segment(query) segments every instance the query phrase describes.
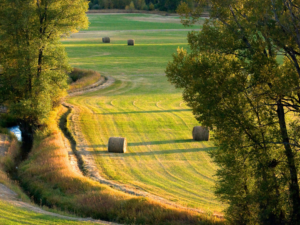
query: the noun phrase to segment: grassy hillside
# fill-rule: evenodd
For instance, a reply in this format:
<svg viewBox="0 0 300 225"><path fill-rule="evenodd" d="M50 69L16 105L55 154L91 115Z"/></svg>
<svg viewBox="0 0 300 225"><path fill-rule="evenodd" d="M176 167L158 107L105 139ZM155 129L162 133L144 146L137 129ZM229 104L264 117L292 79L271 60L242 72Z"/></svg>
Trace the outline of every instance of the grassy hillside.
<svg viewBox="0 0 300 225"><path fill-rule="evenodd" d="M58 111L55 111L48 122L48 132L38 132L35 136L34 146L27 160L22 163L19 168L19 172L20 182L23 188L39 203L48 206L72 212L79 216L88 217L128 224L160 224L164 225L169 224L175 225L188 224L192 225L197 224L224 224L220 219L207 215L183 209L178 209L144 197L136 197L116 190L111 188L107 185L103 185L84 176L71 166L67 149L61 133L58 128L58 121L55 120ZM65 108L61 106L60 117L69 111Z"/></svg>
<svg viewBox="0 0 300 225"><path fill-rule="evenodd" d="M5 201L0 201L0 224L3 225L16 225L31 224L60 225L79 225L81 224L86 225L94 224L96 223L86 222L80 221L80 222L61 219L55 217L33 212L20 207L15 206ZM100 224L102 223L98 223L96 224Z"/></svg>
<svg viewBox="0 0 300 225"><path fill-rule="evenodd" d="M16 139L12 139L7 135L2 135L3 132L8 134L7 130L0 128L0 194L0 224L3 225L14 224L12 225L23 224L54 224L59 225L68 224L72 225L87 224L95 224L95 223L80 221L80 222L71 220L58 218L54 216L43 214L38 208L39 213L26 209L29 205L31 209L36 210L37 208L30 205L25 202L30 202L29 197L27 197L15 182L11 181L7 175L5 171L10 170L14 167L14 159L19 153L19 144ZM6 187L8 187L12 190L18 194L8 193ZM24 202L18 201L17 198L23 199Z"/></svg>
<svg viewBox="0 0 300 225"><path fill-rule="evenodd" d="M70 98L69 102L81 108L81 114L79 124L89 144L88 148L94 156L101 174L108 179L134 186L181 204L210 211L221 211L224 207L215 198L213 193L215 165L211 161L207 153L214 149L212 142L193 142L191 134L192 128L198 124L194 118L191 111L182 101L181 90L177 90L169 84L164 74L167 63L172 59L172 55L178 47L187 48L186 36L188 31L162 31L148 32L148 29L158 29L163 24L156 22L149 23L144 22L142 28L145 32L113 32L99 32L108 28L104 25L98 24L99 35L112 36L112 44L102 44L99 36L89 36L88 33L76 35L64 42L72 64L77 67L96 70L105 75L110 75L117 79L116 83L107 89L77 97ZM107 144L110 136L123 136L128 138L128 153L123 155L107 154ZM114 19L115 15L91 15L92 23L90 30L94 30L93 21L102 18L108 21ZM119 20L114 29L128 28L128 21ZM137 45L133 47L126 46L126 41L129 37L135 38ZM128 29L135 25L133 21ZM175 24L167 25L171 28Z"/></svg>

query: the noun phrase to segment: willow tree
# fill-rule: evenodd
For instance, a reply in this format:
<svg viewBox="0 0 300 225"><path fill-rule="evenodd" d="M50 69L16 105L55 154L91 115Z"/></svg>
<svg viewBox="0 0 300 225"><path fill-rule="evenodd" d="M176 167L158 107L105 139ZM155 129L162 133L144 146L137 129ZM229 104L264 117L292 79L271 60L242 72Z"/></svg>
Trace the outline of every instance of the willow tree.
<svg viewBox="0 0 300 225"><path fill-rule="evenodd" d="M60 37L87 27L88 23L86 12L88 8L88 2L85 0L0 0L0 63L3 67L3 73L0 77L0 104L5 104L9 107L9 112L20 124L22 130L26 133L32 133L33 129L42 124L48 116L50 111L64 93L67 86L67 73L70 69L67 60L66 54L60 42Z"/></svg>
<svg viewBox="0 0 300 225"><path fill-rule="evenodd" d="M300 49L300 0L209 0L211 18L206 20L200 32L190 32L188 36L190 51L179 49L173 60L168 66L166 72L169 80L179 88L183 88L183 96L185 100L192 109L197 120L214 131L214 139L218 149L211 153L214 161L218 164L216 192L220 199L229 205L225 215L232 224L300 224L299 170L300 130L299 116L300 108L300 67L299 63ZM191 9L185 4L181 4L180 9L183 23L188 25L197 21L203 7L207 1L197 0L194 5L197 8Z"/></svg>

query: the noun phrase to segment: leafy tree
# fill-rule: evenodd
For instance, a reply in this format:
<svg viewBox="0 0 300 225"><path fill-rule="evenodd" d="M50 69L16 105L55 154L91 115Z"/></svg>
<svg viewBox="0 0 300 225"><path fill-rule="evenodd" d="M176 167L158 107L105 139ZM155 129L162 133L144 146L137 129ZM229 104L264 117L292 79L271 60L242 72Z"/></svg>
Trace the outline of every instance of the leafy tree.
<svg viewBox="0 0 300 225"><path fill-rule="evenodd" d="M136 0L135 3L136 7L138 10L142 10L145 5L146 5L145 0Z"/></svg>
<svg viewBox="0 0 300 225"><path fill-rule="evenodd" d="M88 23L87 18L85 13L88 8L88 2L84 0L0 0L0 61L3 66L4 73L0 76L0 104L5 104L9 106L9 112L20 124L23 134L31 134L34 128L43 124L49 113L63 94L66 88L67 73L70 69L64 49L60 43L60 36L67 35L79 29L87 27Z"/></svg>
<svg viewBox="0 0 300 225"><path fill-rule="evenodd" d="M149 6L149 10L153 11L155 8L154 4L151 2L150 2Z"/></svg>
<svg viewBox="0 0 300 225"><path fill-rule="evenodd" d="M127 5L125 9L128 10L135 10L135 6L133 1L131 1L131 2L128 6Z"/></svg>
<svg viewBox="0 0 300 225"><path fill-rule="evenodd" d="M199 122L213 130L215 142L218 148L211 155L214 161L218 164L216 192L220 199L229 205L226 214L230 224L300 224L299 174L300 126L299 122L300 96L300 68L299 64L300 46L300 22L299 13L300 1L282 0L210 0L209 4L211 11L211 18L206 20L202 31L189 33L188 38L190 51L179 49L173 60L168 66L166 71L168 79L179 88L183 88L183 98L193 110L194 115ZM194 9L189 8L187 3L182 3L180 7L183 23L187 25L197 21L201 12L207 1L197 0L194 5L199 6Z"/></svg>

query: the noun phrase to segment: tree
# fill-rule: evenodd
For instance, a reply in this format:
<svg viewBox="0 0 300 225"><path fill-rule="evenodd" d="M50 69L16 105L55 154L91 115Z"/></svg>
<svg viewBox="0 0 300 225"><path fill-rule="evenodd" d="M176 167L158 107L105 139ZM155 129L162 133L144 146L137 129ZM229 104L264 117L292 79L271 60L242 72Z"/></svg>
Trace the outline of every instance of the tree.
<svg viewBox="0 0 300 225"><path fill-rule="evenodd" d="M213 160L218 164L216 192L220 199L229 205L225 215L232 224L300 224L299 169L300 126L299 122L300 92L300 69L299 65L300 45L300 23L299 13L300 1L280 0L211 0L209 4L211 11L211 18L206 20L202 31L189 33L188 38L190 49L189 53L185 50L179 49L173 60L168 66L166 71L168 79L179 88L184 88L183 93L184 99L193 110L194 115L199 122L213 130L217 150L211 153ZM182 22L187 25L198 21L202 8L208 2L199 0L194 3L198 8L190 9L186 3L182 3L179 10L182 14Z"/></svg>
<svg viewBox="0 0 300 225"><path fill-rule="evenodd" d="M151 11L155 10L155 7L153 3L151 1L149 5L149 10Z"/></svg>
<svg viewBox="0 0 300 225"><path fill-rule="evenodd" d="M142 10L146 4L145 1L146 0L136 0L135 3L135 5L138 10Z"/></svg>
<svg viewBox="0 0 300 225"><path fill-rule="evenodd" d="M71 33L82 28L86 28L88 24L87 18L85 13L88 8L88 1L84 0L0 0L0 61L3 66L4 73L0 76L0 104L5 104L9 106L9 111L19 123L24 135L27 134L31 135L34 129L42 124L47 118L49 113L62 95L67 87L67 73L70 69L64 49L60 43L60 37Z"/></svg>
<svg viewBox="0 0 300 225"><path fill-rule="evenodd" d="M128 10L135 10L135 6L132 0L130 4L131 5L126 6L125 9Z"/></svg>

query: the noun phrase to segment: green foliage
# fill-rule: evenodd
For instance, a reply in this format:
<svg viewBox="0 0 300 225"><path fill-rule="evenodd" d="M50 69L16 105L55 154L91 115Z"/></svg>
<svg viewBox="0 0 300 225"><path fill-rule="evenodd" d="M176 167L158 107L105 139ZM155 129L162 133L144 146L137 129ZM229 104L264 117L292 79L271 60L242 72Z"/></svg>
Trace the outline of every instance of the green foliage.
<svg viewBox="0 0 300 225"><path fill-rule="evenodd" d="M100 6L97 4L96 4L92 6L92 9L100 9Z"/></svg>
<svg viewBox="0 0 300 225"><path fill-rule="evenodd" d="M135 10L135 6L133 1L131 1L131 3L127 6L124 8L127 10Z"/></svg>
<svg viewBox="0 0 300 225"><path fill-rule="evenodd" d="M149 10L153 11L155 8L154 4L151 2L149 5Z"/></svg>
<svg viewBox="0 0 300 225"><path fill-rule="evenodd" d="M227 218L231 224L298 224L300 220L299 175L300 166L299 149L299 121L300 94L299 90L300 76L298 51L300 51L299 26L299 18L294 16L299 14L299 1L258 1L248 0L238 1L230 0L226 1L212 0L210 4L211 10L211 19L207 20L201 32L191 32L188 36L191 53L179 48L173 60L168 66L166 72L169 80L179 88L184 88L183 95L184 99L192 109L197 120L204 125L214 130L215 143L219 148L212 153L212 158L219 166L216 192L222 201L229 204L227 211ZM192 9L183 3L180 10L183 15L183 22L187 24L195 22L199 17L202 8ZM284 55L284 62L280 65L277 59L278 55ZM197 5L202 6L206 1L198 0Z"/></svg>
<svg viewBox="0 0 300 225"><path fill-rule="evenodd" d="M142 10L146 4L145 1L146 0L135 0L135 5L138 10Z"/></svg>
<svg viewBox="0 0 300 225"><path fill-rule="evenodd" d="M60 36L64 34L67 35L79 29L87 27L87 18L85 14L88 6L88 2L84 0L79 0L67 1L63 0L55 1L49 0L33 2L28 0L24 1L18 1L0 0L0 60L4 71L0 78L0 104L4 103L8 105L10 114L18 120L31 126L35 126L41 124L48 117L49 113L52 108L63 94L67 86L67 76L66 71L70 70L67 60L66 53L60 43Z"/></svg>
<svg viewBox="0 0 300 225"><path fill-rule="evenodd" d="M151 0L153 1L145 0L134 0L133 2L135 6L136 9L141 10L147 10L151 5L151 10L155 10L153 9L158 8L159 10L175 12L180 2L188 2L189 5L192 6L192 0ZM89 4L89 9L127 9L131 2L131 0L91 0Z"/></svg>
<svg viewBox="0 0 300 225"><path fill-rule="evenodd" d="M86 70L77 68L73 68L71 72L69 74L70 79L71 77L72 82L76 82L76 81L81 79L87 76L89 76L95 73L95 71L90 70Z"/></svg>

